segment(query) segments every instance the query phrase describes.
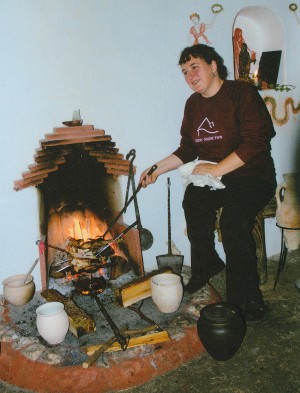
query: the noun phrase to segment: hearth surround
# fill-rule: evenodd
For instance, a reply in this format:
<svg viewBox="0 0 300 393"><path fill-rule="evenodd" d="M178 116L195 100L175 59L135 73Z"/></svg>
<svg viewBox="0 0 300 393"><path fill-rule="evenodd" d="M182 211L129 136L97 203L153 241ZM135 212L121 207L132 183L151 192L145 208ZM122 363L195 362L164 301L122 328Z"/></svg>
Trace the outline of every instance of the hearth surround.
<svg viewBox="0 0 300 393"><path fill-rule="evenodd" d="M128 176L132 163L121 154L110 136L105 134L104 130L97 129L92 125L82 125L73 127L55 127L52 134L45 134L45 139L40 141L40 147L35 151L34 164L28 166L29 170L22 173L22 179L14 182L14 189L18 191L31 186L37 187L39 193L40 209L40 234L39 249L42 289L46 289L49 284L49 277L60 278L77 274L91 273L107 277L108 272L114 279L133 268L138 276L144 274L143 261L139 233L134 227L128 231L128 226L122 221L122 217L113 225L114 219L122 209L122 196L119 180L120 175ZM97 258L92 252L96 241L99 248L107 246L106 250ZM114 267L104 269L103 265L107 262ZM107 244L111 240L115 240L120 235L120 240ZM100 260L99 269L94 268Z"/></svg>

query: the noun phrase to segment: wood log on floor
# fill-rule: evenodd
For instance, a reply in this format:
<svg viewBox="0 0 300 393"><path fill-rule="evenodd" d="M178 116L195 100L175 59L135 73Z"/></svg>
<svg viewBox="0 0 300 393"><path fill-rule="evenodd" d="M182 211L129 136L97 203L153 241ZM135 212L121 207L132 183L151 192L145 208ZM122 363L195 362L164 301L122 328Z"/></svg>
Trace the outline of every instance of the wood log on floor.
<svg viewBox="0 0 300 393"><path fill-rule="evenodd" d="M146 345L152 345L168 341L171 339L169 334L166 330L162 330L164 331L154 332L134 337L129 337L127 349L132 348L139 346ZM104 345L106 350L100 353L106 352L110 352L119 351L122 349L119 343L114 341L109 347L106 347L106 343L95 345L85 347L81 347L82 350L86 352L88 356L91 356L99 351ZM122 331L123 335L127 335L126 331Z"/></svg>
<svg viewBox="0 0 300 393"><path fill-rule="evenodd" d="M157 274L166 273L172 273L171 269L167 267L167 268L156 270L150 273L138 278L135 280L130 282L115 290L116 299L118 304L124 307L127 307L139 301L151 296L151 278Z"/></svg>
<svg viewBox="0 0 300 393"><path fill-rule="evenodd" d="M70 298L64 296L58 291L54 289L46 289L41 292L41 294L46 300L50 302L55 301L63 303L67 314L68 315L70 324L69 329L77 338L85 334L93 332L97 329L94 321L90 315L83 310Z"/></svg>

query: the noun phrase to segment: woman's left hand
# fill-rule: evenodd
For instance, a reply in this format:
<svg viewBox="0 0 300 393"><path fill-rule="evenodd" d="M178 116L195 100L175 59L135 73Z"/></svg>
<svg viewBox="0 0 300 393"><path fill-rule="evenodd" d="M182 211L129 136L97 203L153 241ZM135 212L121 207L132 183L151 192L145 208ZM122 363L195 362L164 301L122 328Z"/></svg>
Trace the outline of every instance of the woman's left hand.
<svg viewBox="0 0 300 393"><path fill-rule="evenodd" d="M217 164L205 163L199 163L194 169L192 173L193 174L198 174L202 175L205 174L209 174L212 176L217 177L219 176L217 168L218 166Z"/></svg>

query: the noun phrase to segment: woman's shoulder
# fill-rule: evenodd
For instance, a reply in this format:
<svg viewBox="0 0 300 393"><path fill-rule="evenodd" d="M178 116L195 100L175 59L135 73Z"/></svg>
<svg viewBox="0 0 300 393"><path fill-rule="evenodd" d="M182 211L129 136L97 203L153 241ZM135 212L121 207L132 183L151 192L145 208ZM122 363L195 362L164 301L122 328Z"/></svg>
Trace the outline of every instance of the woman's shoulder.
<svg viewBox="0 0 300 393"><path fill-rule="evenodd" d="M228 80L224 81L224 93L228 96L233 100L240 99L244 100L253 99L259 95L259 94L255 86L250 83L246 81L238 80Z"/></svg>
<svg viewBox="0 0 300 393"><path fill-rule="evenodd" d="M227 87L228 90L235 91L235 92L240 91L256 91L256 90L255 86L251 83L243 80L225 80L224 83L224 87Z"/></svg>
<svg viewBox="0 0 300 393"><path fill-rule="evenodd" d="M198 102L202 98L201 94L195 92L193 93L188 97L186 101L186 105L192 105L194 103Z"/></svg>

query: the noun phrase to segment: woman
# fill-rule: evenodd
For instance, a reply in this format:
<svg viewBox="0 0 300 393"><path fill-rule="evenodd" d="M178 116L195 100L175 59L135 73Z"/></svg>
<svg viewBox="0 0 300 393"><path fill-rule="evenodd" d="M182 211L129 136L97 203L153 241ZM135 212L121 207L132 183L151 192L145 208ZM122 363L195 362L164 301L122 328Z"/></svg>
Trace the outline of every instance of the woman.
<svg viewBox="0 0 300 393"><path fill-rule="evenodd" d="M193 169L193 174L209 174L214 177L220 177L226 188L213 190L206 186L202 187L189 184L185 192L183 205L187 226L188 237L191 245L191 277L185 289L189 293L193 293L202 288L216 274L222 270L225 266L215 250L214 236L216 213L216 209L223 207L220 223L223 245L226 256L226 292L227 301L240 307L247 321L261 320L267 310L259 287L259 277L257 271L257 262L255 242L252 235L252 230L257 213L263 208L274 195L276 187L276 178L274 165L270 152L270 140L275 134L271 118L261 97L251 84L241 81L227 81L227 69L221 56L211 47L199 44L184 49L180 57L179 64L187 84L195 92L187 99L181 130L181 142L177 150L157 163L157 170L150 176L145 176L149 169L143 171L140 181L143 187L155 182L158 176L198 158L212 163L200 163Z"/></svg>

